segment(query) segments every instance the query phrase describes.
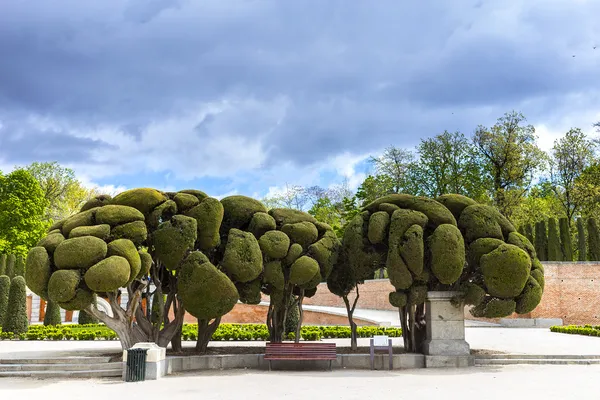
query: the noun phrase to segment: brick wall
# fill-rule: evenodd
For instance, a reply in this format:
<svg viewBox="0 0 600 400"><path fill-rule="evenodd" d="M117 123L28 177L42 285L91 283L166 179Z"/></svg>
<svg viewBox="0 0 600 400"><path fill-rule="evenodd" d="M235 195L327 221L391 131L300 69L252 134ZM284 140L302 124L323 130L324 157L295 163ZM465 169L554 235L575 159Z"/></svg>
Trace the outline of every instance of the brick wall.
<svg viewBox="0 0 600 400"><path fill-rule="evenodd" d="M524 315L514 315L509 318L561 318L565 324L600 324L600 262L545 262L545 290L541 303L532 313ZM368 281L359 286L360 295L357 308L385 310L395 310L388 302L388 293L394 289L387 279ZM328 291L326 284L320 284L317 293L313 298L305 299L305 304L341 307L345 307L343 300ZM474 319L466 309L465 316L469 319ZM353 294L349 297L353 300Z"/></svg>

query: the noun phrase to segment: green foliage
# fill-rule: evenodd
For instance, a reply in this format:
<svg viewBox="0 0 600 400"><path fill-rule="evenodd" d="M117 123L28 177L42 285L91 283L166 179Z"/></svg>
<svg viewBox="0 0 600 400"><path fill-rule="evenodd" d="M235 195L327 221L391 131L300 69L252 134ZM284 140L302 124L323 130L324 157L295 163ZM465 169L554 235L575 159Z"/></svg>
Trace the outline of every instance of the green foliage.
<svg viewBox="0 0 600 400"><path fill-rule="evenodd" d="M25 275L25 263L22 255L18 255L16 258L14 270L14 276L20 276L24 277Z"/></svg>
<svg viewBox="0 0 600 400"><path fill-rule="evenodd" d="M135 221L114 227L111 231L111 235L113 239L120 239L122 238L130 240L139 246L145 243L147 239L147 227L143 221Z"/></svg>
<svg viewBox="0 0 600 400"><path fill-rule="evenodd" d="M87 236L93 236L105 240L109 238L111 232L110 225L106 224L101 225L89 226L83 226L72 229L69 235L69 238L73 238Z"/></svg>
<svg viewBox="0 0 600 400"><path fill-rule="evenodd" d="M25 279L21 276L17 276L12 279L9 292L9 296L7 312L6 316L3 322L2 328L4 332L11 332L17 334L26 333L28 326L28 320L26 304L26 288Z"/></svg>
<svg viewBox="0 0 600 400"><path fill-rule="evenodd" d="M197 221L193 218L181 215L175 215L172 219L161 224L157 230L152 235L151 241L154 246L156 256L169 270L176 270L185 257L188 252L192 250L197 238Z"/></svg>
<svg viewBox="0 0 600 400"><path fill-rule="evenodd" d="M198 251L195 251L188 256L182 264L179 279L179 294L187 311L192 315L200 320L210 320L222 316L231 310L239 299L239 295L235 286L229 278L212 264L208 260L205 255ZM255 240L253 236L248 234Z"/></svg>
<svg viewBox="0 0 600 400"><path fill-rule="evenodd" d="M263 270L263 259L259 243L252 233L246 232L236 229L230 229L228 238L221 266L226 272L236 280L240 282L248 282L257 278Z"/></svg>
<svg viewBox="0 0 600 400"><path fill-rule="evenodd" d="M81 280L80 272L76 270L60 270L53 273L50 278L48 284L48 294L49 300L59 303L62 302L67 302L71 300L76 296L78 287Z"/></svg>
<svg viewBox="0 0 600 400"><path fill-rule="evenodd" d="M317 240L318 236L318 231L316 227L313 223L306 221L302 221L304 222L290 223L286 224L281 227L281 231L287 235L292 243L300 244L304 248L306 248Z"/></svg>
<svg viewBox="0 0 600 400"><path fill-rule="evenodd" d="M508 316L515 312L516 308L516 303L513 299L509 299L488 298L483 302L470 310L471 314L476 317L495 318L499 318Z"/></svg>
<svg viewBox="0 0 600 400"><path fill-rule="evenodd" d="M5 273L11 280L14 276L16 260L16 256L13 254L9 254L7 257L6 268Z"/></svg>
<svg viewBox="0 0 600 400"><path fill-rule="evenodd" d="M128 261L130 268L130 272L128 282L132 282L140 272L142 267L142 263L140 255L134 243L127 239L118 239L109 243L108 246L107 256L119 256L124 258Z"/></svg>
<svg viewBox="0 0 600 400"><path fill-rule="evenodd" d="M571 236L569 221L567 218L559 218L560 237L561 247L561 252L563 256L563 261L569 262L573 261L573 252Z"/></svg>
<svg viewBox="0 0 600 400"><path fill-rule="evenodd" d="M594 153L595 145L594 141L587 139L586 135L578 128L572 128L561 138L556 140L551 153L552 155L551 163L552 167L551 180L552 187L555 194L561 204L568 221L570 222L575 214L579 211L585 201L578 193L578 179L583 173L593 162L595 157ZM571 261L570 257L567 261Z"/></svg>
<svg viewBox="0 0 600 400"><path fill-rule="evenodd" d="M449 285L455 283L461 276L465 262L465 247L463 238L460 232L456 226L448 224L444 224L437 227L429 239L430 258L429 256L431 271L441 283Z"/></svg>
<svg viewBox="0 0 600 400"><path fill-rule="evenodd" d="M79 310L78 320L78 324L81 325L98 324L98 320L97 319L86 312L82 310L80 312Z"/></svg>
<svg viewBox="0 0 600 400"><path fill-rule="evenodd" d="M55 302L49 301L46 306L46 311L43 323L45 326L54 325L61 325L62 321L61 317L60 308Z"/></svg>
<svg viewBox="0 0 600 400"><path fill-rule="evenodd" d="M316 260L310 257L306 256L300 256L292 265L290 269L290 274L289 281L296 285L302 285L306 284L312 280L315 275L319 273L319 265Z"/></svg>
<svg viewBox="0 0 600 400"><path fill-rule="evenodd" d="M5 176L0 173L0 253L24 254L39 241L48 225L43 219L46 207L48 203L38 182L30 173L22 169L17 169Z"/></svg>
<svg viewBox="0 0 600 400"><path fill-rule="evenodd" d="M551 326L549 331L559 333L574 334L600 337L600 326L596 325L596 326L589 325L581 326L571 325L566 326Z"/></svg>
<svg viewBox="0 0 600 400"><path fill-rule="evenodd" d="M477 150L483 161L483 174L492 184L492 192L495 204L502 214L511 217L524 192L522 189L528 187L537 172L544 167L546 156L544 152L538 148L536 143L535 128L531 125L524 125L526 118L520 113L512 111L499 118L496 124L490 128L479 126L474 135L473 141Z"/></svg>
<svg viewBox="0 0 600 400"><path fill-rule="evenodd" d="M290 333L295 332L299 321L299 308L296 299L292 296L290 299L287 310L287 314L285 324L285 333L286 335Z"/></svg>
<svg viewBox="0 0 600 400"><path fill-rule="evenodd" d="M145 215L149 214L157 206L168 200L168 197L163 193L157 190L149 188L140 188L126 191L119 194L112 199L111 203L117 205L122 205L135 208Z"/></svg>
<svg viewBox="0 0 600 400"><path fill-rule="evenodd" d="M395 192L393 179L390 176L384 174L375 176L369 175L359 187L356 194L356 198L359 200L360 204L364 206L374 201L379 198Z"/></svg>
<svg viewBox="0 0 600 400"><path fill-rule="evenodd" d="M546 225L545 221L540 221L536 223L535 242L535 248L537 256L540 261L548 261L548 238L546 229Z"/></svg>
<svg viewBox="0 0 600 400"><path fill-rule="evenodd" d="M559 238L556 219L552 218L548 220L548 261L561 261L563 260Z"/></svg>
<svg viewBox="0 0 600 400"><path fill-rule="evenodd" d="M86 269L102 260L107 254L107 244L101 239L91 236L85 236L76 238L68 239L60 243L57 247L54 253L54 262L57 268L62 269Z"/></svg>
<svg viewBox="0 0 600 400"><path fill-rule="evenodd" d="M129 280L131 272L131 267L126 258L119 256L111 256L104 259L88 269L84 276L85 283L88 288L93 291L102 293L115 291L120 288L126 285ZM61 301L68 301L66 300L58 300Z"/></svg>
<svg viewBox="0 0 600 400"><path fill-rule="evenodd" d="M368 235L369 241L373 244L377 244L381 243L385 240L387 233L390 221L390 216L387 212L383 211L379 211L372 214L369 221L368 230Z"/></svg>
<svg viewBox="0 0 600 400"><path fill-rule="evenodd" d="M587 261L587 255L586 238L585 231L584 222L582 218L577 218L577 228L578 236L577 234L578 242L578 261Z"/></svg>
<svg viewBox="0 0 600 400"><path fill-rule="evenodd" d="M524 288L530 272L532 263L531 259L525 251L516 246L508 244L503 244L491 252L482 256L480 262L485 285L489 293L493 296L501 298L510 298L518 296Z"/></svg>
<svg viewBox="0 0 600 400"><path fill-rule="evenodd" d="M268 211L260 201L244 196L235 195L220 199L224 209L224 215L220 230L221 234L227 234L232 228L239 229L245 229L249 224L255 212L261 212L265 213Z"/></svg>
<svg viewBox="0 0 600 400"><path fill-rule="evenodd" d="M217 246L220 242L219 231L224 215L224 207L217 199L211 198L206 198L198 205L187 212L186 215L195 218L197 222L198 235L197 238L198 248L203 251L208 251Z"/></svg>
<svg viewBox="0 0 600 400"><path fill-rule="evenodd" d="M0 328L1 328L6 317L7 312L9 303L9 294L11 282L9 277L5 275L0 275Z"/></svg>
<svg viewBox="0 0 600 400"><path fill-rule="evenodd" d="M285 233L281 231L273 230L274 231L269 231L262 235L259 240L259 244L262 252L265 256L271 259L280 259L284 258L287 254L290 246L290 239Z"/></svg>
<svg viewBox="0 0 600 400"><path fill-rule="evenodd" d="M6 271L7 254L0 254L0 276L3 275L5 275Z"/></svg>
<svg viewBox="0 0 600 400"><path fill-rule="evenodd" d="M597 223L595 218L589 218L587 226L588 234L588 245L589 261L600 261L600 234Z"/></svg>
<svg viewBox="0 0 600 400"><path fill-rule="evenodd" d="M112 226L115 226L132 222L145 220L144 214L137 209L129 206L119 205L106 205L96 210L95 215L96 224L104 224Z"/></svg>
<svg viewBox="0 0 600 400"><path fill-rule="evenodd" d="M25 277L28 287L35 293L36 293L46 300L48 298L47 291L48 282L51 275L51 267L49 255L44 247L34 247L29 252L27 258L27 265Z"/></svg>
<svg viewBox="0 0 600 400"><path fill-rule="evenodd" d="M484 197L487 184L483 170L483 166L480 162L472 143L463 133L443 131L443 133L428 139L422 139L417 148L418 160L410 166L410 175L416 188L417 194L431 197L435 197L450 193L480 199Z"/></svg>

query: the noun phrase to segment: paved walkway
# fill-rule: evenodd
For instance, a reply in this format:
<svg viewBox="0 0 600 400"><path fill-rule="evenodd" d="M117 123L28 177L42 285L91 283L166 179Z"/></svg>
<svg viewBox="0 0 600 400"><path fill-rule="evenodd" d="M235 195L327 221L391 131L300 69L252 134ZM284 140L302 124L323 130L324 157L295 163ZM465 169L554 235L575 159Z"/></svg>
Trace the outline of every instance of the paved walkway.
<svg viewBox="0 0 600 400"><path fill-rule="evenodd" d="M555 355L600 355L600 338L587 336L553 333L546 329L500 328L471 327L466 329L466 339L470 344L472 349L483 350L490 350L514 354ZM22 358L55 357L108 354L120 352L120 345L118 341L62 341L57 342L49 341L0 341L0 358ZM245 342L211 342L209 346L264 346L265 342L259 341L249 341ZM331 339L339 346L349 346L350 339ZM369 346L369 339L359 339L359 346ZM394 345L402 346L402 338L393 338ZM193 347L195 342L186 342L183 347Z"/></svg>
<svg viewBox="0 0 600 400"><path fill-rule="evenodd" d="M397 311L383 310L360 309L356 309L354 313L354 317L374 322L381 325L388 326L393 326L397 327L401 326L399 318L399 314ZM345 308L336 307L320 306L303 305L304 310L330 313L336 315L347 316L347 312ZM500 326L499 324L470 320L465 321L466 326L472 326L474 327L479 326L483 327Z"/></svg>
<svg viewBox="0 0 600 400"><path fill-rule="evenodd" d="M452 400L491 400L524 399L562 400L582 398L596 399L600 390L600 366L526 366L489 367L476 367L458 370L452 369L433 369L389 371L350 370L299 372L275 371L271 372L238 370L205 372L170 377L156 381L133 383L91 380L48 381L0 379L0 399L52 399L69 400L74 399L99 400L127 398L134 394L136 398L147 400L182 399L233 399L258 400L282 398L287 400L324 399L363 400L373 398L405 400L437 399Z"/></svg>

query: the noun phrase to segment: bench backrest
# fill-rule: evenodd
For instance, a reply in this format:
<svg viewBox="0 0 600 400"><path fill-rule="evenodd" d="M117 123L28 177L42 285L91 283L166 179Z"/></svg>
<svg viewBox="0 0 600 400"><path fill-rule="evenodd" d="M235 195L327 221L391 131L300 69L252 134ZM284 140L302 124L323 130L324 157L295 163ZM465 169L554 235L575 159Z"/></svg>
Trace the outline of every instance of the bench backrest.
<svg viewBox="0 0 600 400"><path fill-rule="evenodd" d="M335 343L266 343L266 354L269 355L287 354L306 355L327 355L336 356L336 347Z"/></svg>

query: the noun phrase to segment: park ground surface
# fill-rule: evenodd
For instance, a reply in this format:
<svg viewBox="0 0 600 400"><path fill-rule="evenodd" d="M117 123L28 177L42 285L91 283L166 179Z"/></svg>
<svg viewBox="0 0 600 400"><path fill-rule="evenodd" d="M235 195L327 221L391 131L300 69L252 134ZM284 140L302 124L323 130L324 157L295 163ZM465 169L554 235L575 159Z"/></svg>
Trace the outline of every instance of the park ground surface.
<svg viewBox="0 0 600 400"><path fill-rule="evenodd" d="M547 329L466 327L466 339L470 344L472 349L513 354L556 355L600 355L600 338L587 336L554 333ZM118 341L0 341L0 358L6 359L52 357L65 357L70 356L118 353L122 350ZM265 342L261 341L229 342L218 341L211 342L209 346L264 346ZM339 346L349 346L349 339L327 339L323 341L335 342ZM369 339L359 339L359 346L369 346ZM393 338L394 346L401 346L402 338ZM193 347L196 342L184 342L184 347Z"/></svg>
<svg viewBox="0 0 600 400"><path fill-rule="evenodd" d="M67 381L33 380L0 380L0 399L79 399L94 400L133 398L146 400L183 399L246 399L284 399L288 400L327 399L362 400L376 398L403 400L435 399L454 400L536 399L553 400L575 399L581 396L592 399L597 398L600 391L600 365L544 366L521 365L498 367L475 367L463 369L429 369L390 371L368 371L350 370L299 372L275 371L271 372L238 370L204 372L167 377L161 380L132 383L97 380L71 380Z"/></svg>
<svg viewBox="0 0 600 400"><path fill-rule="evenodd" d="M45 380L0 378L0 400L25 399L120 399L132 395L142 400L165 399L261 399L282 398L288 400L305 399L354 399L387 398L399 400L406 399L482 400L507 399L549 399L597 398L600 391L600 365L515 365L511 366L480 366L462 369L418 369L391 371L349 370L317 370L308 372L290 371L275 371L271 372L251 370L202 371L169 376L157 381L127 383L117 380ZM600 338L594 337L553 333L546 329L531 329L471 327L466 329L466 338L473 350L519 354L554 355L600 355ZM0 358L23 358L54 357L118 353L121 345L116 341L72 342L67 341L0 341ZM264 346L264 342L213 342L210 346ZM349 339L334 340L340 346L349 346ZM368 346L368 339L360 339L358 344ZM402 338L394 338L395 343L399 345ZM191 347L194 343L188 342L185 347Z"/></svg>

